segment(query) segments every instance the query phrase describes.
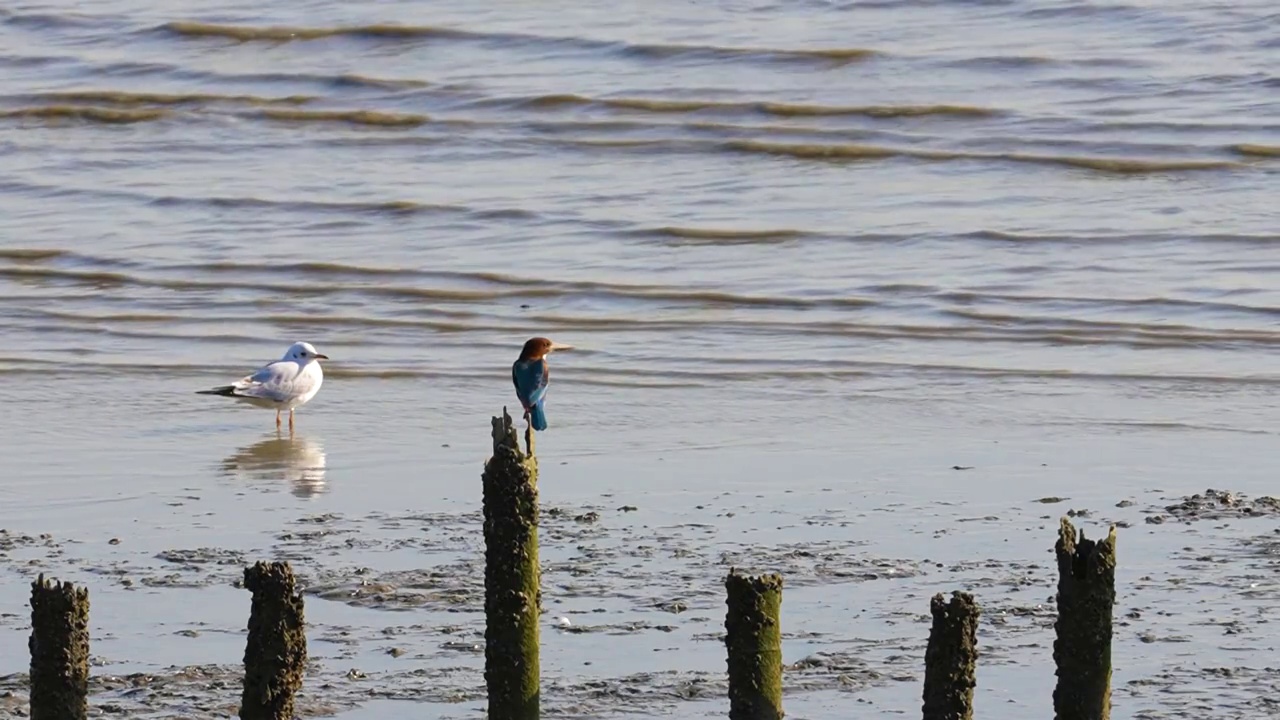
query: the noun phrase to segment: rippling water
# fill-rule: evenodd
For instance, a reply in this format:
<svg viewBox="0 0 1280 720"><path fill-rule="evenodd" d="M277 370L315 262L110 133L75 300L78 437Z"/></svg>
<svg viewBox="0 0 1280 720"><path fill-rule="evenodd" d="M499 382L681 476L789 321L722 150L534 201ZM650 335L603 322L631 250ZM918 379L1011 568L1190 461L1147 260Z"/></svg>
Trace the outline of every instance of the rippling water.
<svg viewBox="0 0 1280 720"><path fill-rule="evenodd" d="M452 495L486 452L487 416L513 401L507 370L525 337L542 333L581 349L556 359L544 454L574 460L565 493L643 487L647 476L680 485L787 487L841 482L855 496L906 465L1007 461L993 442L1082 463L1100 487L1177 476L1211 485L1220 466L1273 449L1280 317L1280 133L1279 16L1272 2L834 1L621 4L262 3L104 0L86 5L31 1L0 8L0 399L6 408L0 426L14 470L0 497L18 512L74 512L53 524L104 523L96 502L134 502L231 474L284 466L302 500L428 502ZM299 414L305 453L260 437L272 418L191 395L278 356L292 339L308 339L333 358L324 391ZM715 472L715 457L742 451L828 457L811 479ZM938 492L1002 494L1028 479L1016 474ZM627 457L628 469L589 459L612 451Z"/></svg>

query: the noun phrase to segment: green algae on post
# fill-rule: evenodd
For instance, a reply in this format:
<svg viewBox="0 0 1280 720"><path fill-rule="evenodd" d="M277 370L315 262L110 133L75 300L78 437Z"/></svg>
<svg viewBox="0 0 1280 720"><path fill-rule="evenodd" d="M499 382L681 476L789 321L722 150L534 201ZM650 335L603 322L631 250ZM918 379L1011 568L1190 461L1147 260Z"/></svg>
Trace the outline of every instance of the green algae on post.
<svg viewBox="0 0 1280 720"><path fill-rule="evenodd" d="M245 672L239 717L243 720L294 720L294 696L301 687L307 658L303 599L296 591L293 571L287 562L258 563L245 569L244 584L252 593L251 613L248 625L248 638L244 658Z"/></svg>
<svg viewBox="0 0 1280 720"><path fill-rule="evenodd" d="M785 716L782 707L780 612L783 582L781 575L775 573L759 576L746 576L732 568L725 581L727 592L726 638L731 720L779 720Z"/></svg>
<svg viewBox="0 0 1280 720"><path fill-rule="evenodd" d="M31 605L32 631L29 642L30 658L30 717L34 720L84 720L87 716L87 705L89 670L88 589L78 589L69 583L49 582L41 575L32 585Z"/></svg>
<svg viewBox="0 0 1280 720"><path fill-rule="evenodd" d="M980 610L973 596L968 593L954 592L949 603L940 592L931 599L931 610L933 621L926 652L926 667L923 694L923 720L972 720L977 657L976 636Z"/></svg>
<svg viewBox="0 0 1280 720"><path fill-rule="evenodd" d="M1055 547L1060 575L1057 595L1058 615L1054 648L1057 682L1053 695L1055 720L1110 720L1111 647L1113 612L1115 596L1116 536L1114 525L1104 541L1087 541L1082 530L1079 534L1065 516L1060 523L1059 538Z"/></svg>
<svg viewBox="0 0 1280 720"><path fill-rule="evenodd" d="M540 712L539 619L541 607L540 575L537 534L539 516L536 457L521 452L518 434L512 419L504 406L502 417L492 417L493 456L486 462L482 477L485 550L485 610L486 614L485 677L488 695L488 719L493 720L537 720ZM526 439L532 445L531 432Z"/></svg>

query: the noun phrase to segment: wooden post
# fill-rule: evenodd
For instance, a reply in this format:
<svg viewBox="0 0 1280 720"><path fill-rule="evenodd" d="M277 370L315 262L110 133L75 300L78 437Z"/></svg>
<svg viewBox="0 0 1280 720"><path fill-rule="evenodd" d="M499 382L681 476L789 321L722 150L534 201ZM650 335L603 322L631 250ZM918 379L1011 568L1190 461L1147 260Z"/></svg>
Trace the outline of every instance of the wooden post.
<svg viewBox="0 0 1280 720"><path fill-rule="evenodd" d="M1082 530L1079 534L1065 516L1060 523L1059 538L1055 546L1060 575L1057 594L1058 614L1054 652L1057 680L1053 696L1056 720L1110 720L1111 647L1113 612L1115 596L1116 536L1114 525L1104 541L1087 541Z"/></svg>
<svg viewBox="0 0 1280 720"><path fill-rule="evenodd" d="M539 619L541 607L540 574L537 533L539 517L536 458L522 452L514 423L504 406L502 417L492 417L493 456L486 462L482 476L485 552L485 608L486 616L485 677L488 694L488 720L537 720L540 713ZM532 450L532 431L525 436Z"/></svg>
<svg viewBox="0 0 1280 720"><path fill-rule="evenodd" d="M32 613L32 631L29 642L30 658L30 716L32 720L86 720L89 668L89 598L87 589L78 589L69 583L50 583L41 575L32 585L31 605Z"/></svg>
<svg viewBox="0 0 1280 720"><path fill-rule="evenodd" d="M933 622L926 652L926 667L923 694L923 720L972 720L977 653L976 634L980 611L972 595L955 591L949 603L940 592L932 598L931 607Z"/></svg>
<svg viewBox="0 0 1280 720"><path fill-rule="evenodd" d="M245 569L244 586L252 592L251 612L248 625L248 636L244 659L245 673L239 717L243 720L294 720L295 695L301 687L307 659L303 599L295 590L295 578L288 562L258 563Z"/></svg>
<svg viewBox="0 0 1280 720"><path fill-rule="evenodd" d="M726 638L731 720L781 720L784 716L782 705L780 612L783 580L777 573L755 577L743 575L733 568L725 580L727 592Z"/></svg>

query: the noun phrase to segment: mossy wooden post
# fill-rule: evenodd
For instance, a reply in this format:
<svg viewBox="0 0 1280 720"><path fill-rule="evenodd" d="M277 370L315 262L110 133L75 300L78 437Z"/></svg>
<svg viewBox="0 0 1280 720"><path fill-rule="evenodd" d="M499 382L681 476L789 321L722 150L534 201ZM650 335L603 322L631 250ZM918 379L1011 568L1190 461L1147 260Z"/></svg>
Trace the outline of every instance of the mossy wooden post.
<svg viewBox="0 0 1280 720"><path fill-rule="evenodd" d="M84 720L87 716L87 705L89 670L89 599L87 589L78 589L69 583L50 583L41 575L32 585L31 605L32 631L29 642L30 658L30 719L35 720Z"/></svg>
<svg viewBox="0 0 1280 720"><path fill-rule="evenodd" d="M725 581L727 592L726 640L731 720L779 720L785 716L782 707L780 612L783 580L779 574L747 576L732 568Z"/></svg>
<svg viewBox="0 0 1280 720"><path fill-rule="evenodd" d="M1056 720L1110 720L1111 649L1113 610L1115 595L1116 537L1114 525L1104 541L1089 541L1064 517L1060 522L1059 538L1055 546L1060 576L1057 595L1058 615L1054 647L1057 681L1053 696Z"/></svg>
<svg viewBox="0 0 1280 720"><path fill-rule="evenodd" d="M926 652L926 665L923 694L923 720L973 720L973 697L976 684L976 632L980 614L979 607L970 593L954 592L949 603L940 592L931 600L932 625Z"/></svg>
<svg viewBox="0 0 1280 720"><path fill-rule="evenodd" d="M303 598L296 592L293 571L287 562L258 563L245 569L244 586L252 592L251 612L248 624L248 637L244 658L245 672L239 717L243 720L295 720L294 696L301 687L307 658Z"/></svg>
<svg viewBox="0 0 1280 720"><path fill-rule="evenodd" d="M537 487L537 460L522 452L514 423L504 406L502 417L492 417L493 456L486 462L482 478L485 547L485 608L486 616L485 677L488 693L488 720L537 720L540 711L539 619L541 602L537 533L539 514ZM532 431L525 437L532 451Z"/></svg>

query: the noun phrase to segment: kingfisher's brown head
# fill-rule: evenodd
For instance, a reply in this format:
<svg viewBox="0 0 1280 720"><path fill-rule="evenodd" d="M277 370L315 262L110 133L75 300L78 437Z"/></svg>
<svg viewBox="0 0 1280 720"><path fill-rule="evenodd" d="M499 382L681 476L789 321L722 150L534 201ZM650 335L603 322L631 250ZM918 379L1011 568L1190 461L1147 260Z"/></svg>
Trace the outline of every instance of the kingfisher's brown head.
<svg viewBox="0 0 1280 720"><path fill-rule="evenodd" d="M556 343L549 339L544 337L535 337L528 340L523 347L519 360L524 361L540 360L553 351L562 350L571 350L573 346Z"/></svg>

